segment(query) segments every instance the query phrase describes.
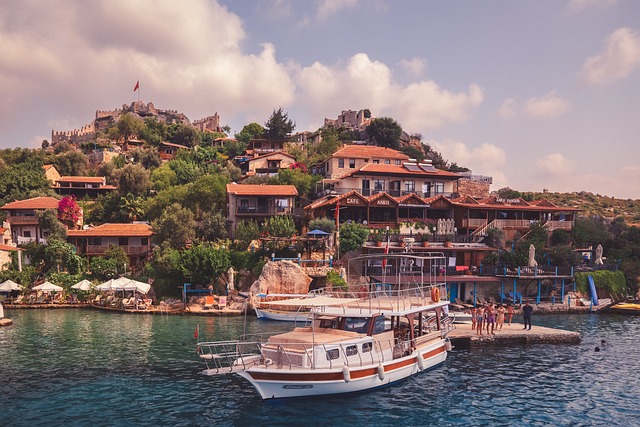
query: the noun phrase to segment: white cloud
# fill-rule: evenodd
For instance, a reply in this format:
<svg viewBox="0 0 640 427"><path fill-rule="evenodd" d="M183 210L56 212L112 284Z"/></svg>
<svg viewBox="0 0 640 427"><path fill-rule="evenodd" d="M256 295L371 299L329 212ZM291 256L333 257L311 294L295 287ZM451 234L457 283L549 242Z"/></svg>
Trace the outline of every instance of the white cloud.
<svg viewBox="0 0 640 427"><path fill-rule="evenodd" d="M536 164L539 175L548 178L554 178L563 177L571 175L575 172L575 162L567 159L560 153L553 153L537 160Z"/></svg>
<svg viewBox="0 0 640 427"><path fill-rule="evenodd" d="M510 119L516 117L518 114L516 108L516 102L513 98L509 98L504 100L500 107L496 111L496 113L499 118L506 119Z"/></svg>
<svg viewBox="0 0 640 427"><path fill-rule="evenodd" d="M619 28L608 36L604 50L600 53L587 59L583 67L582 72L585 81L591 84L605 84L628 77L633 71L640 67L640 37L638 33L628 28Z"/></svg>
<svg viewBox="0 0 640 427"><path fill-rule="evenodd" d="M405 130L423 132L466 120L483 99L483 89L475 84L471 84L467 93L454 93L444 89L434 82L425 80L403 86L394 82L391 70L385 63L373 61L363 52L352 56L346 66L337 65L332 67L316 63L299 71L297 81L300 94L300 103L314 115L329 114L331 118L338 112L346 108L356 109L369 108L375 117L389 116L398 120Z"/></svg>
<svg viewBox="0 0 640 427"><path fill-rule="evenodd" d="M359 0L320 0L317 10L317 18L322 21L339 12L345 9L350 9L355 8Z"/></svg>
<svg viewBox="0 0 640 427"><path fill-rule="evenodd" d="M410 59L402 59L399 64L401 68L407 71L411 76L418 77L422 75L425 70L427 65L425 59L415 57Z"/></svg>
<svg viewBox="0 0 640 427"><path fill-rule="evenodd" d="M490 176L493 178L493 188L500 188L506 186L507 180L504 172L504 168L507 162L507 155L503 149L493 144L485 143L475 148L471 148L462 142L454 139L445 139L441 141L428 141L428 144L435 150L441 153L444 158L451 162L455 162L457 165L471 169L474 174Z"/></svg>
<svg viewBox="0 0 640 427"><path fill-rule="evenodd" d="M618 0L570 0L567 4L567 11L575 13L581 12L588 9L599 8L606 8L611 7L617 3L618 3Z"/></svg>
<svg viewBox="0 0 640 427"><path fill-rule="evenodd" d="M570 103L566 100L557 96L552 92L551 92L539 98L531 98L527 101L523 111L524 115L531 118L548 119L556 118L566 113L570 108Z"/></svg>

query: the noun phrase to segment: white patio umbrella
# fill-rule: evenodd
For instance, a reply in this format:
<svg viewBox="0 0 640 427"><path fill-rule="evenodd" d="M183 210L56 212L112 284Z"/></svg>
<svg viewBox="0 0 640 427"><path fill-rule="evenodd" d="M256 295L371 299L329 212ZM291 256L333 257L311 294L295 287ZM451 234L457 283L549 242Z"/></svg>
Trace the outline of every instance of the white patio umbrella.
<svg viewBox="0 0 640 427"><path fill-rule="evenodd" d="M92 286L91 282L89 280L85 279L77 283L70 287L73 289L84 291L88 291L91 290Z"/></svg>
<svg viewBox="0 0 640 427"><path fill-rule="evenodd" d="M135 291L140 293L145 294L149 292L151 286L146 283L134 280L129 280L128 282L118 286L114 289L118 290L131 291Z"/></svg>
<svg viewBox="0 0 640 427"><path fill-rule="evenodd" d="M10 292L16 290L21 290L21 286L11 280L8 280L0 284L0 292Z"/></svg>
<svg viewBox="0 0 640 427"><path fill-rule="evenodd" d="M111 279L101 284L96 287L96 290L103 291L117 290L119 286L123 285L129 281L130 280L124 277L120 277L122 278L115 279Z"/></svg>
<svg viewBox="0 0 640 427"><path fill-rule="evenodd" d="M52 283L48 281L47 281L39 285L34 287L31 289L40 291L51 292L49 291L59 292L63 290L63 288Z"/></svg>

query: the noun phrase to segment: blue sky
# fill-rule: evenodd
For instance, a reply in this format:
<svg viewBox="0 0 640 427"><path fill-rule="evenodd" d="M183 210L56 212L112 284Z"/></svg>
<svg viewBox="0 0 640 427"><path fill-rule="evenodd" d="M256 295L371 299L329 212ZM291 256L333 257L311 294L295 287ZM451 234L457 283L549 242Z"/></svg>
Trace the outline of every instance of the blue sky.
<svg viewBox="0 0 640 427"><path fill-rule="evenodd" d="M125 0L98 1L62 0L54 2L0 0L0 147L37 146L55 130L69 130L91 122L96 110L113 109L138 99L132 88L140 79L141 99L160 108L180 110L193 120L218 112L222 122L236 131L253 121L263 124L275 108L282 107L296 123L296 131L319 129L325 117L334 118L343 110L369 108L375 117L394 117L408 133L418 133L449 161L471 168L474 173L494 176L493 190L508 186L521 191L585 191L623 198L640 199L640 2L633 0L476 1L376 0L137 1Z"/></svg>

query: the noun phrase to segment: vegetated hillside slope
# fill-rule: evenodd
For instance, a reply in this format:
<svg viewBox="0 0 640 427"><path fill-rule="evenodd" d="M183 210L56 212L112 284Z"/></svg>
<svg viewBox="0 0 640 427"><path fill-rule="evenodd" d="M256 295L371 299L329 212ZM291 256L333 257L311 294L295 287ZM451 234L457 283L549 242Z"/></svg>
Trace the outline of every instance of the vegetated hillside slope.
<svg viewBox="0 0 640 427"><path fill-rule="evenodd" d="M627 225L640 226L640 200L624 199L618 199L582 191L583 192L561 193L525 193L531 195L533 199L545 198L556 205L563 206L574 207L581 210L580 216L588 216L597 215L611 220L623 216Z"/></svg>

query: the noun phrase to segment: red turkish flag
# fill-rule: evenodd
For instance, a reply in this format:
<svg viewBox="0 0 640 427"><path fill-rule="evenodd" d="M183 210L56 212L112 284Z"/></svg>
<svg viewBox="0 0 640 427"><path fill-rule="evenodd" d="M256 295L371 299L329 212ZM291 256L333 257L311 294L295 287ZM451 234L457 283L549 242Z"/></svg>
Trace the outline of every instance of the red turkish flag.
<svg viewBox="0 0 640 427"><path fill-rule="evenodd" d="M138 80L135 86L133 91L135 92L135 91L139 89L139 82Z"/></svg>

